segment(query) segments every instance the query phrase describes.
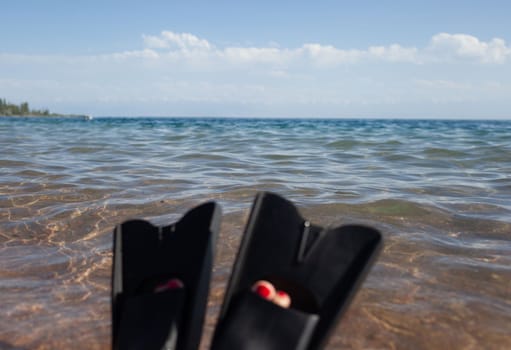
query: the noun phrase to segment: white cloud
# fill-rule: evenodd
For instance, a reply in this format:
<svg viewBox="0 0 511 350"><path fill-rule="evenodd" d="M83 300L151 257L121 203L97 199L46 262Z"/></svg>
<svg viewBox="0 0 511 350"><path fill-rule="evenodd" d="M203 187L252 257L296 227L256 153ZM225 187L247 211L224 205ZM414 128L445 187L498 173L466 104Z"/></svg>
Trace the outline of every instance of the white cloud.
<svg viewBox="0 0 511 350"><path fill-rule="evenodd" d="M387 47L383 46L373 46L369 47L368 52L371 57L382 59L391 62L399 62L420 63L421 61L418 55L419 51L417 48L405 48L397 44L393 44Z"/></svg>
<svg viewBox="0 0 511 350"><path fill-rule="evenodd" d="M307 43L309 44L304 44L300 51L305 57L310 59L312 63L314 63L317 65L324 65L328 66L346 63L353 63L358 61L363 58L365 52L358 50L353 49L351 50L344 50L338 49L333 46L329 45L322 45L315 43Z"/></svg>
<svg viewBox="0 0 511 350"><path fill-rule="evenodd" d="M170 49L191 50L208 50L212 49L212 45L206 40L189 33L176 33L169 31L162 31L160 36L153 36L143 35L143 39L145 44L148 48L157 49Z"/></svg>
<svg viewBox="0 0 511 350"><path fill-rule="evenodd" d="M472 35L442 33L432 36L429 45L423 48L413 47L404 47L398 44L394 44L386 46L371 46L365 49L343 49L330 45L325 45L317 43L308 43L296 48L282 48L276 44L268 47L249 47L229 46L222 48L217 48L207 40L188 33L175 33L171 31L163 31L157 36L144 35L143 38L146 48L141 54L153 59L157 56L156 49L160 53L167 52L167 57L180 58L193 61L195 65L199 61L211 63L212 61L223 64L262 64L277 65L298 63L318 67L329 67L345 64L352 64L370 61L379 61L393 63L408 63L415 64L470 61L484 63L505 63L511 55L511 48L507 46L503 39L495 38L487 42L482 41Z"/></svg>
<svg viewBox="0 0 511 350"><path fill-rule="evenodd" d="M40 55L0 54L0 62L37 63L65 62L70 64L90 60L117 60L141 59L169 61L169 57L174 62L181 60L183 64L191 63L195 66L202 63L206 66L224 66L227 70L231 64L259 64L276 65L275 69L282 69L281 66L298 65L313 67L331 67L339 65L374 62L405 63L417 64L438 63L467 62L491 64L504 64L511 58L511 49L502 38L494 38L485 42L472 35L440 33L432 37L428 46L422 48L414 47L404 47L398 44L394 44L386 46L370 46L365 49L343 49L330 45L325 45L317 43L308 43L296 48L284 48L274 45L270 47L252 47L230 46L218 49L207 40L188 33L176 33L169 31L164 31L158 36L143 35L145 48L138 50L133 50L94 56Z"/></svg>
<svg viewBox="0 0 511 350"><path fill-rule="evenodd" d="M228 47L223 50L216 53L219 57L225 58L228 62L235 63L283 63L291 59L292 53L286 50L282 50L277 48L261 48L251 47L247 48L239 47Z"/></svg>
<svg viewBox="0 0 511 350"><path fill-rule="evenodd" d="M159 37L155 36L142 35L144 36L142 36L145 46L151 49L160 49L169 48L169 45L167 41Z"/></svg>
<svg viewBox="0 0 511 350"><path fill-rule="evenodd" d="M504 40L499 38L494 38L488 42L481 41L477 38L473 36L465 34L455 34L441 33L432 37L430 45L426 50L432 54L432 60L441 61L462 59L466 59L484 63L504 63L511 55L511 48L507 46Z"/></svg>
<svg viewBox="0 0 511 350"><path fill-rule="evenodd" d="M101 57L108 59L108 58L112 58L121 60L125 60L133 58L146 59L157 59L161 56L155 51L150 49L143 49L145 50L126 51L118 53L104 55Z"/></svg>
<svg viewBox="0 0 511 350"><path fill-rule="evenodd" d="M387 47L381 46L370 47L366 50L352 49L340 49L330 45L324 45L316 43L307 43L297 48L282 48L278 45L273 44L268 47L249 47L229 46L222 48L217 48L206 40L189 33L176 33L169 31L164 31L158 36L143 35L144 44L149 49L153 49L163 53L165 49L175 57L180 55L189 59L193 56L199 56L203 59L216 60L224 60L230 64L252 64L256 63L271 64L284 64L299 61L303 63L329 67L341 64L358 62L369 59L374 59L392 62L417 62L417 48L405 48L395 44Z"/></svg>

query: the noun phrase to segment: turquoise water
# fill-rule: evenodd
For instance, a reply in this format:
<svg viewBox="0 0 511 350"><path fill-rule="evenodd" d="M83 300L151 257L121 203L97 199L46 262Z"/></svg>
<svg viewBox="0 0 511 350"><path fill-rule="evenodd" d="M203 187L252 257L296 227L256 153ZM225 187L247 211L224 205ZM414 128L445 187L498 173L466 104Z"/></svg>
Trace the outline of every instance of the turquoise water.
<svg viewBox="0 0 511 350"><path fill-rule="evenodd" d="M0 118L0 313L0 345L24 348L59 348L108 349L110 343L109 284L111 261L112 226L128 218L139 217L161 224L172 222L193 206L210 199L222 204L224 215L205 333L205 344L211 333L234 255L255 192L275 191L294 201L306 216L321 225L361 222L382 229L386 243L384 251L331 340L329 348L430 348L442 346L452 348L509 348L511 344L511 198L511 121L347 120L192 119L140 118L96 118L89 121L74 119Z"/></svg>

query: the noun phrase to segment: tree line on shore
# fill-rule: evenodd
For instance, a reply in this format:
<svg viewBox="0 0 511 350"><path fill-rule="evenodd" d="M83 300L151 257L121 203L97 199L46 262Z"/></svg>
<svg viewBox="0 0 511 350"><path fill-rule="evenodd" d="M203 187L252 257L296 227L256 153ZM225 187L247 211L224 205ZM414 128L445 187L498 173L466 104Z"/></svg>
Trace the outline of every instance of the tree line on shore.
<svg viewBox="0 0 511 350"><path fill-rule="evenodd" d="M58 116L58 114L50 113L48 109L40 110L34 109L30 109L28 102L23 102L18 105L13 103L9 102L5 99L0 98L0 115L7 116Z"/></svg>

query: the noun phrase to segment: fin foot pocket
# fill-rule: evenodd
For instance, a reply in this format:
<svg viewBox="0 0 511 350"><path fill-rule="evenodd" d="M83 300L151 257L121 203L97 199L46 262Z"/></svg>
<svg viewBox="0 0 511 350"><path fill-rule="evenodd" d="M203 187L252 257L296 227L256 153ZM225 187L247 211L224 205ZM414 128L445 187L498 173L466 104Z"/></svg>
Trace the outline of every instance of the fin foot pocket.
<svg viewBox="0 0 511 350"><path fill-rule="evenodd" d="M223 321L221 328L218 328L212 348L213 350L224 349L255 349L276 350L289 349L304 350L318 321L318 315L304 313L300 311L282 307L260 297L254 293L246 292L234 299Z"/></svg>

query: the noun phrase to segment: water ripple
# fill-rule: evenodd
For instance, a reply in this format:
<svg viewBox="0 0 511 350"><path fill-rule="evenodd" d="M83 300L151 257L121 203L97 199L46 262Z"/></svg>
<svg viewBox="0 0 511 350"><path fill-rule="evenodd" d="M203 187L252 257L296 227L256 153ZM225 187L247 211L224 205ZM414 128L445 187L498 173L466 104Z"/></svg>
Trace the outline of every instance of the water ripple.
<svg viewBox="0 0 511 350"><path fill-rule="evenodd" d="M511 302L511 242L511 122L486 121L292 120L97 118L93 120L0 118L0 294L2 298L0 328L0 347L108 349L110 329L109 300L111 257L111 234L113 226L129 218L147 218L158 224L169 224L190 208L209 199L219 201L225 213L215 266L205 334L211 336L222 295L254 194L263 190L279 192L297 203L306 216L321 224L363 223L378 227L385 234L385 250L330 343L329 348L414 348L437 347L510 348Z"/></svg>

